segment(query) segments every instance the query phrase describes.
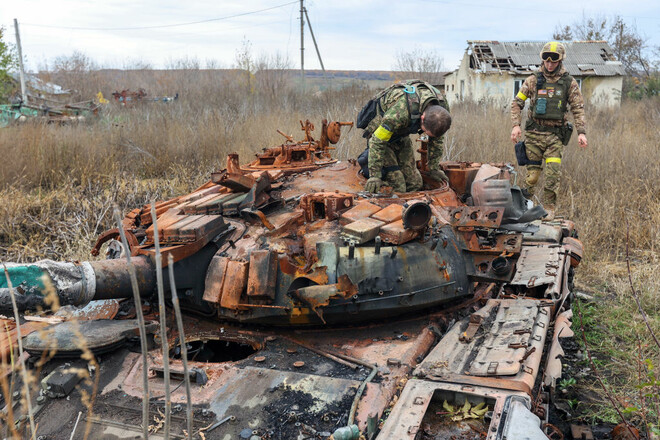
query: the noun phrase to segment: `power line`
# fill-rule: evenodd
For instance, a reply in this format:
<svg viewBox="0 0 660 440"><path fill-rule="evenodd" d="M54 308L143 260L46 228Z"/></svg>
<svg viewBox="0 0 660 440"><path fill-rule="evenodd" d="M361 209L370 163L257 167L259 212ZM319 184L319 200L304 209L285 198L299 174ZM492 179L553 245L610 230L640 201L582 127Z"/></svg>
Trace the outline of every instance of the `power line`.
<svg viewBox="0 0 660 440"><path fill-rule="evenodd" d="M143 30L148 29L152 29L176 27L219 21L263 12L291 5L299 2L297 0L271 7L253 11L246 12L228 16L197 21L165 25L160 25L136 27L104 28L94 27L96 28L82 27L72 27L48 25L25 23L21 23L22 26L27 26L58 29L75 30L107 31Z"/></svg>
<svg viewBox="0 0 660 440"><path fill-rule="evenodd" d="M461 1L457 3L452 0L423 0L421 1L432 3L456 6L469 6L481 8L488 8L500 10L510 10L520 12L521 8L516 6L516 7L505 6L497 4L485 3L478 4L474 3L466 3ZM552 14L557 13L566 15L570 14L575 16L575 11L565 10L566 11L558 10L544 10L536 8L530 8L526 9L534 12ZM658 20L658 17L646 16L639 16L616 14L610 14L613 15L618 15L625 18L642 19Z"/></svg>

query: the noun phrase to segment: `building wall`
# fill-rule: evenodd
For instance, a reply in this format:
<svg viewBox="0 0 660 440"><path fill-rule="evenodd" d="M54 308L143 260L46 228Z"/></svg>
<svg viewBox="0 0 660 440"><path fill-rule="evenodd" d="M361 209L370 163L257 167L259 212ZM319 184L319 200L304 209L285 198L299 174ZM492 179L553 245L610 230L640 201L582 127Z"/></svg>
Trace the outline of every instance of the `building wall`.
<svg viewBox="0 0 660 440"><path fill-rule="evenodd" d="M469 57L466 52L458 69L445 77L445 94L450 105L463 100L481 101L486 100L497 105L507 105L514 98L515 80L523 81L530 75L514 75L508 72L492 72L486 73L476 72L469 68ZM623 80L622 76L616 77L587 77L583 79L581 87L584 97L597 107L619 105Z"/></svg>
<svg viewBox="0 0 660 440"><path fill-rule="evenodd" d="M623 80L622 76L616 77L585 77L582 82L582 87L581 89L584 97L592 104L598 107L616 106L620 105Z"/></svg>
<svg viewBox="0 0 660 440"><path fill-rule="evenodd" d="M472 89L471 84L472 79L468 73L469 69L469 58L466 53L462 59L461 63L458 69L445 77L445 94L450 107L452 103L458 102L464 99L471 99L465 94ZM463 83L464 91L462 97L460 89L461 83Z"/></svg>

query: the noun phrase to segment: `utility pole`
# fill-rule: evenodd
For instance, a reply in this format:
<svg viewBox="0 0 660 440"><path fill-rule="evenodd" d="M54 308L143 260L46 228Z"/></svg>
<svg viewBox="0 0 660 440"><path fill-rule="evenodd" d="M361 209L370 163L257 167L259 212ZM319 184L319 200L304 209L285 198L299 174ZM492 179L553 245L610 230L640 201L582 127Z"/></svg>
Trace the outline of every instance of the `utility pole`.
<svg viewBox="0 0 660 440"><path fill-rule="evenodd" d="M307 18L307 22L312 38L318 58L323 72L324 79L327 81L326 73L318 46L312 29L311 22L307 13L307 11L305 7L304 9L305 17Z"/></svg>
<svg viewBox="0 0 660 440"><path fill-rule="evenodd" d="M19 71L21 90L22 100L23 104L27 104L27 94L26 90L24 69L22 51L19 29L17 19L14 19L15 32L19 58ZM303 1L301 0L301 5Z"/></svg>
<svg viewBox="0 0 660 440"><path fill-rule="evenodd" d="M304 64L304 14L304 3L303 5L304 0L300 0L300 21L301 43L301 79L303 90L304 90L305 81Z"/></svg>
<svg viewBox="0 0 660 440"><path fill-rule="evenodd" d="M316 37L314 37L314 32L312 29L312 23L309 19L309 15L307 15L307 8L303 8L305 9L305 17L307 17L307 25L309 28L309 33L312 34L312 40L314 43L314 49L316 49L316 54L319 58L319 63L321 63L321 69L323 72L323 79L325 80L325 84L328 89L330 88L330 81L328 81L328 77L325 73L325 68L323 65L323 61L321 58L321 52L319 52L319 47L316 43Z"/></svg>

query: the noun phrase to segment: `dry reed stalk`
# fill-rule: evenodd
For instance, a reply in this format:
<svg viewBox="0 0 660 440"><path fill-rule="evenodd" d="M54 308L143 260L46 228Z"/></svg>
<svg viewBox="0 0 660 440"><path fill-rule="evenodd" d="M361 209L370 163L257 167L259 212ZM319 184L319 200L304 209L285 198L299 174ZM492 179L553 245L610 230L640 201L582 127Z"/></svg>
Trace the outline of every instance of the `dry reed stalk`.
<svg viewBox="0 0 660 440"><path fill-rule="evenodd" d="M153 231L155 250L155 264L157 279L157 288L159 308L160 334L164 374L165 402L164 431L163 435L165 440L169 440L171 421L171 396L170 385L169 362L169 351L167 335L166 316L166 310L164 296L164 290L162 270L162 257L159 240L156 211L155 207L156 203L155 199L151 200L151 212Z"/></svg>
<svg viewBox="0 0 660 440"><path fill-rule="evenodd" d="M135 268L131 260L131 251L128 244L119 212L116 206L113 210L115 221L119 230L123 249L128 263L135 309L138 322L141 350L143 368L142 375L143 388L142 411L142 432L144 440L148 440L149 430L149 402L148 379L148 358L147 354L148 348L147 344L145 323L141 305L142 305Z"/></svg>
<svg viewBox="0 0 660 440"><path fill-rule="evenodd" d="M17 338L19 354L20 367L23 383L28 415L31 431L31 438L32 440L36 439L36 430L34 420L34 415L31 400L29 385L29 379L27 369L25 362L22 341L20 318L16 302L15 294L12 282L6 265L3 263L4 272L7 282L12 304L17 333Z"/></svg>
<svg viewBox="0 0 660 440"><path fill-rule="evenodd" d="M634 286L632 279L632 273L630 264L629 248L627 244L626 249L626 261L628 274L628 278L632 295L637 305L638 310L642 317L645 324L650 335L654 341L658 349L660 349L660 343L657 338L649 322L647 315L642 307L640 299L638 294ZM626 219L627 228L626 243L628 243L629 233L629 225Z"/></svg>
<svg viewBox="0 0 660 440"><path fill-rule="evenodd" d="M91 432L93 417L93 410L101 374L100 369L95 357L89 348L87 344L85 336L80 331L78 320L74 320L75 325L73 331L77 339L76 344L81 351L81 359L87 361L88 368L82 371L79 369L73 369L69 371L76 372L79 376L83 376L85 384L91 385L91 393L88 394L85 390L80 389L81 395L81 403L86 407L87 411L85 429L83 439L87 440ZM96 373L92 382L90 377L93 370Z"/></svg>
<svg viewBox="0 0 660 440"><path fill-rule="evenodd" d="M179 332L179 341L181 349L181 355L184 373L184 380L186 391L186 398L187 404L186 408L187 434L188 439L191 440L193 435L192 426L193 417L191 391L187 354L187 350L183 322L176 287L173 267L174 263L172 255L168 253L168 268L172 301L176 319L178 334Z"/></svg>
<svg viewBox="0 0 660 440"><path fill-rule="evenodd" d="M11 431L12 438L19 438L19 435L16 429L13 411L13 406L9 400L13 394L12 391L13 387L11 387L7 380L7 375L13 374L14 368L13 351L14 349L11 343L10 331L5 321L5 326L4 330L7 337L8 350L10 359L10 364L8 365L4 356L1 357L0 370L0 387L5 398L6 414L4 411L0 412L0 420L4 420L4 427L3 438L7 438L7 430ZM7 372L12 372L10 373L4 374Z"/></svg>
<svg viewBox="0 0 660 440"><path fill-rule="evenodd" d="M642 375L642 348L641 339L639 333L635 332L637 341L637 355L638 377L638 396L640 404L640 414L645 428L647 433L647 438L651 440L651 436L650 427L647 418L648 409L646 405L646 400L644 396L643 382Z"/></svg>

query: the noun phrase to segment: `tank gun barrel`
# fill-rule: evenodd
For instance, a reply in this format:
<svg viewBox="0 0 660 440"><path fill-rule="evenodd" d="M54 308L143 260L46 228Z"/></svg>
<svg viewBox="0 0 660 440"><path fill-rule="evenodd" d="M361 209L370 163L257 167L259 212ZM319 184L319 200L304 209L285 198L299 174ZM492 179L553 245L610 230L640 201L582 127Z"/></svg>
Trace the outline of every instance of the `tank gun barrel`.
<svg viewBox="0 0 660 440"><path fill-rule="evenodd" d="M11 280L19 311L34 310L47 307L45 297L53 293L57 295L60 305L84 305L93 300L132 297L132 291L128 261L122 259L86 262L58 262L47 260L24 264L16 264L10 263L5 266ZM142 294L151 293L155 287L156 277L154 266L149 257L139 256L131 259L136 271L139 289ZM0 281L0 313L11 313L12 307L9 286L2 266Z"/></svg>

